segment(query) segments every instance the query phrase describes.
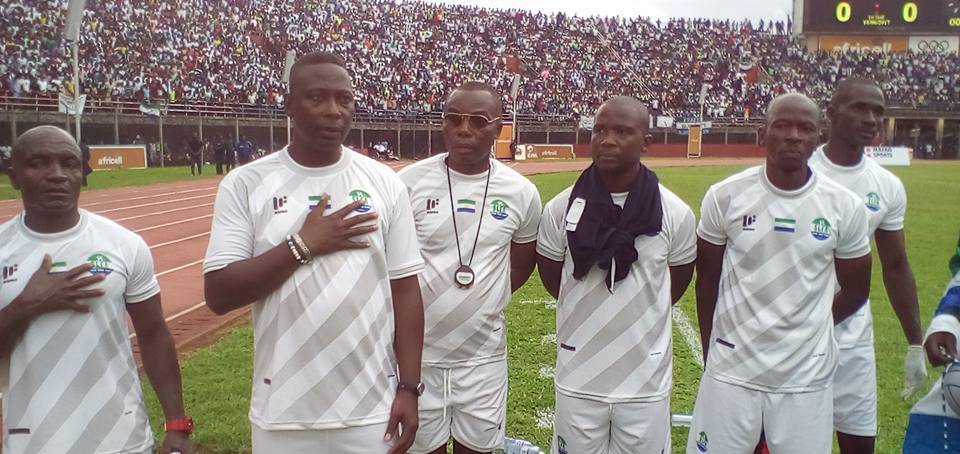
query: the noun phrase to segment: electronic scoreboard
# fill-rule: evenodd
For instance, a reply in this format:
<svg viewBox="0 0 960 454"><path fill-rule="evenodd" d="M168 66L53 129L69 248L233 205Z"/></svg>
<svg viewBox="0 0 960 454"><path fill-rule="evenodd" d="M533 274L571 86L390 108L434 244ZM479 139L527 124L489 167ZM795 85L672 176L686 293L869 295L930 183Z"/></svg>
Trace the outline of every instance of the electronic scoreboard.
<svg viewBox="0 0 960 454"><path fill-rule="evenodd" d="M960 34L960 0L804 0L803 31L807 33L837 33L902 34L919 33Z"/></svg>

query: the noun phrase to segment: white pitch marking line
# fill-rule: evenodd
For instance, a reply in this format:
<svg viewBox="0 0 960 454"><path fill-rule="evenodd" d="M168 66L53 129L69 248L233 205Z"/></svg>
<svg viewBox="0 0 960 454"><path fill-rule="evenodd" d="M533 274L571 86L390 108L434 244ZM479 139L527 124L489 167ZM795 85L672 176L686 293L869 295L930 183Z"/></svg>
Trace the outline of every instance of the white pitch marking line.
<svg viewBox="0 0 960 454"><path fill-rule="evenodd" d="M170 226L189 222L206 218L211 218L214 214L208 214L202 216L180 220L163 224L158 225L135 230L134 232L138 233L157 229Z"/></svg>
<svg viewBox="0 0 960 454"><path fill-rule="evenodd" d="M150 216L166 214L174 212L183 211L199 208L215 205L212 203L207 203L188 207L178 208L169 210L154 212L141 215L133 216L128 217L124 218L113 219L113 221L118 222L136 219Z"/></svg>
<svg viewBox="0 0 960 454"><path fill-rule="evenodd" d="M203 259L198 260L178 267L172 268L156 274L156 277L160 277L170 273L174 272L194 266L202 263Z"/></svg>
<svg viewBox="0 0 960 454"><path fill-rule="evenodd" d="M685 342L692 353L697 364L703 369L704 367L704 362L702 350L698 335L690 320L679 307L674 306L672 313L672 317Z"/></svg>
<svg viewBox="0 0 960 454"><path fill-rule="evenodd" d="M206 195L190 197L178 199L156 202L145 204L122 207L98 211L94 211L94 213L101 214L118 211L139 208L159 205L185 201L204 198L214 197L217 195L214 193Z"/></svg>
<svg viewBox="0 0 960 454"><path fill-rule="evenodd" d="M212 232L208 231L203 233L186 237L181 238L179 239L157 244L155 245L149 246L149 249L153 249L162 247L182 242L201 237L209 235Z"/></svg>
<svg viewBox="0 0 960 454"><path fill-rule="evenodd" d="M123 202L138 200L149 199L165 196L182 194L201 191L205 191L213 189L217 189L217 187L209 187L205 188L201 188L179 191L170 192L154 194L122 199L116 199L93 202L94 203L83 203L81 207L86 207Z"/></svg>

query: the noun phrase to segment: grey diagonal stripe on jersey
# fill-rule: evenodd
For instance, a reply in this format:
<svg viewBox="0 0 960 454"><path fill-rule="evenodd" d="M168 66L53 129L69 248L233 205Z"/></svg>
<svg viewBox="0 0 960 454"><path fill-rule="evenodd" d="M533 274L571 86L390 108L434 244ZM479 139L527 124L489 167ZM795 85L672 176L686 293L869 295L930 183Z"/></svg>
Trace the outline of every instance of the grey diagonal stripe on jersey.
<svg viewBox="0 0 960 454"><path fill-rule="evenodd" d="M352 391L358 384L362 371L369 367L368 361L375 360L375 348L380 339L382 331L387 322L388 315L387 311L381 311L374 323L373 328L357 345L353 352L346 356L312 387L306 390L285 409L277 414L280 419L290 419L298 416L287 413L304 402L317 402L327 405L326 410L331 410L342 393ZM382 402L388 390L389 381L384 372L384 363L389 361L389 356L385 356L380 362L379 370L363 398L352 411L357 412L363 407L374 408L378 402Z"/></svg>
<svg viewBox="0 0 960 454"><path fill-rule="evenodd" d="M735 269L742 270L751 270L755 273L766 262L786 249L796 244L796 240L785 236L797 235L772 230L768 232L747 251L743 255L739 261L734 266ZM778 237L782 240L776 241Z"/></svg>
<svg viewBox="0 0 960 454"><path fill-rule="evenodd" d="M353 410L348 416L348 420L362 417L371 414L378 405L383 402L389 390L390 381L382 378L386 376L388 372L393 373L395 368L390 362L388 357L384 357L380 363L380 368L374 376L376 378Z"/></svg>
<svg viewBox="0 0 960 454"><path fill-rule="evenodd" d="M110 326L100 337L97 345L84 361L80 369L81 373L75 376L60 396L52 408L56 410L47 414L38 426L31 431L31 440L23 452L39 452L41 447L61 428L66 421L76 410L89 390L102 376L98 373L106 370L112 359L121 354L120 346L113 341L109 333L115 329L121 329L122 324L126 323L126 319L114 319ZM97 353L102 351L102 355Z"/></svg>
<svg viewBox="0 0 960 454"><path fill-rule="evenodd" d="M145 403L141 402L138 407L134 412L136 416L133 427L134 427L123 446L128 447L139 445L141 439L146 438L148 442L153 441L148 438L151 434L145 429L149 428L149 422L147 419L147 412L145 407Z"/></svg>
<svg viewBox="0 0 960 454"><path fill-rule="evenodd" d="M597 355L602 353L612 342L626 332L642 317L641 302L636 301L637 295L644 295L651 283L646 283L636 292L632 298L624 299L622 307L610 321L587 340L580 345L575 345L576 351L565 361L563 366L557 372L557 376L565 376ZM592 305L591 308L595 310L600 306L599 302L589 302L585 304L581 301L580 305ZM564 342L567 340L558 338L558 342ZM602 284L604 292L606 290L606 286Z"/></svg>
<svg viewBox="0 0 960 454"><path fill-rule="evenodd" d="M464 352L478 352L483 344L491 337L491 333L494 328L494 324L488 318L483 321L482 326L477 329L460 344L455 348L447 352L445 356L439 361L443 362L450 361L463 358L455 358L464 354ZM482 304L475 305L477 312L482 308Z"/></svg>
<svg viewBox="0 0 960 454"><path fill-rule="evenodd" d="M309 306L323 292L319 284L311 275L301 282L294 282L294 289L282 300L270 303L276 305L276 313L258 338L255 347L257 351L264 352L271 351L279 339L279 330L281 325L288 328L306 312ZM346 266L347 261L340 261L335 271L329 275L332 279ZM307 300L303 301L301 296L306 296ZM294 275L288 279L295 279ZM310 272L316 273L315 269Z"/></svg>
<svg viewBox="0 0 960 454"><path fill-rule="evenodd" d="M471 253L473 252L474 242L477 233L476 230L482 211L479 216L477 213L468 216L465 223L463 217L459 218L456 226L459 238L461 259L465 265L469 262ZM454 231L453 219L447 216L437 227L434 232L427 235L423 243L428 243L434 240L434 237L442 234L446 236ZM452 250L456 250L456 240L450 239L448 246ZM482 240L483 232L481 232L481 238L477 240L478 243ZM490 223L485 223L479 227L482 228Z"/></svg>
<svg viewBox="0 0 960 454"><path fill-rule="evenodd" d="M608 392L612 392L620 387L634 372L643 367L649 357L649 347L663 330L655 328L645 333L641 340L615 360L605 369L584 385L582 389L604 390ZM643 387L652 386L654 392L662 380L653 377L661 377L667 373L671 373L669 369L654 370L643 383ZM669 324L671 319L668 315L660 321L659 325ZM665 355L671 355L670 349L661 353Z"/></svg>
<svg viewBox="0 0 960 454"><path fill-rule="evenodd" d="M353 383L364 369L365 362L374 355L377 346L381 341L382 331L392 313L386 310L380 310L373 322L371 330L359 341L352 351L348 354L312 387L306 390L286 408L276 414L283 420L285 414L304 401L331 404L337 399L331 395L338 395L351 387ZM328 338L327 342L312 342L307 344L315 348L305 350L301 349L295 359L302 353L306 361L298 358L297 362L306 365L309 360L315 359L318 354L343 332L326 335L326 331L320 336ZM357 300L365 301L369 304L377 304L371 300L374 286L364 285L359 285L360 291L368 291L363 295L357 295ZM285 375L280 378L279 385L275 381L271 388L278 391L293 375L285 371ZM290 393L297 392L290 389Z"/></svg>
<svg viewBox="0 0 960 454"><path fill-rule="evenodd" d="M748 380L752 382L757 382L756 378L763 377L763 382L770 383L791 383L787 380L796 375L797 371L792 368L779 372L774 369L777 367L782 367L784 364L778 364L770 368L754 375ZM784 356L791 359L794 364L801 362L801 359L809 359L816 342L809 341L805 342L797 342L791 352ZM783 345L783 342L772 343L775 341L783 341L784 339L765 332L761 336L757 338L757 342L771 342L771 345ZM826 335L832 335L832 330L825 330Z"/></svg>
<svg viewBox="0 0 960 454"><path fill-rule="evenodd" d="M558 311L561 310L560 303L564 306L563 311L569 305L574 305L558 328L557 334L561 336L568 336L574 332L577 328L583 325L586 321L601 304L606 299L612 297L603 280L598 280L591 289L583 294L584 295L575 301L570 301L569 292L564 295L563 301L558 302Z"/></svg>
<svg viewBox="0 0 960 454"><path fill-rule="evenodd" d="M29 404L42 385L47 376L54 367L62 358L67 349L75 342L78 334L87 323L93 323L93 318L87 315L75 314L62 325L57 331L57 335L51 336L39 351L25 366L23 375L14 383L9 388L4 398L8 401L8 415L16 419L11 419L9 427L18 427L23 425L21 418L25 416Z"/></svg>
<svg viewBox="0 0 960 454"><path fill-rule="evenodd" d="M767 304L772 304L774 300L797 282L795 269L791 268L783 272L760 289L754 295L756 299ZM719 316L732 320L740 320L735 326L741 326L755 319L751 314L757 312L759 308L752 308L746 300L736 303ZM717 364L724 369L732 368L736 363L743 362L747 358L740 358L738 354L730 355L723 363ZM801 268L816 260L817 252L802 259L796 264L795 268ZM753 338L744 342L752 343L758 339L762 339L766 332L773 328L771 327Z"/></svg>
<svg viewBox="0 0 960 454"><path fill-rule="evenodd" d="M121 405L115 403L123 402L123 398L131 389L135 382L133 373L135 369L130 369L121 377L113 396L105 402L85 427L80 437L66 454L84 454L96 452L96 450L107 436L115 425L123 423L120 418L126 409ZM135 426L131 430L131 439L136 434L143 436L145 431ZM131 447L125 444L124 448Z"/></svg>
<svg viewBox="0 0 960 454"><path fill-rule="evenodd" d="M271 388L275 390L281 387L338 338L345 333L345 328L361 314L365 306L378 303L371 301L371 296L379 286L371 283L378 282L374 261L368 261L363 272L360 273L351 291L347 293L338 306L314 332L310 339L303 343L285 364L271 377ZM285 326L291 327L292 323Z"/></svg>

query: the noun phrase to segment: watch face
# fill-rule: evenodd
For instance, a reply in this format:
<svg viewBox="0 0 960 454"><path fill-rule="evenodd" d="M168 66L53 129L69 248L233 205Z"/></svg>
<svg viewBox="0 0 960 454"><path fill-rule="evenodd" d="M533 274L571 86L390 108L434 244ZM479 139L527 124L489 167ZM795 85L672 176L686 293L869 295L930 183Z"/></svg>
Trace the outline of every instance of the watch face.
<svg viewBox="0 0 960 454"><path fill-rule="evenodd" d="M417 388L416 386L417 395L420 396L424 393L425 389L425 385L421 382L422 383L418 383Z"/></svg>

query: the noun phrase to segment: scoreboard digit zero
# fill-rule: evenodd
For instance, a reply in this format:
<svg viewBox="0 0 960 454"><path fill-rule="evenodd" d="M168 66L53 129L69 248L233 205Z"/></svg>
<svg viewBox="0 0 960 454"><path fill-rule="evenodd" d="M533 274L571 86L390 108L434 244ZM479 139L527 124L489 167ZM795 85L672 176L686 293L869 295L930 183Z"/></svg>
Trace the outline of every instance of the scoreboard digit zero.
<svg viewBox="0 0 960 454"><path fill-rule="evenodd" d="M929 33L956 34L960 33L960 0L804 0L804 10L803 29L805 33L849 33L892 34Z"/></svg>

